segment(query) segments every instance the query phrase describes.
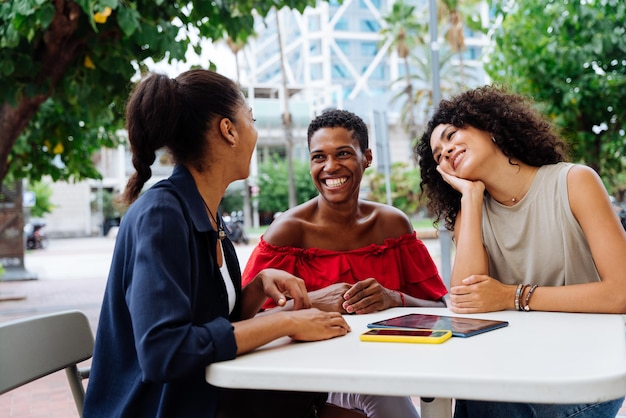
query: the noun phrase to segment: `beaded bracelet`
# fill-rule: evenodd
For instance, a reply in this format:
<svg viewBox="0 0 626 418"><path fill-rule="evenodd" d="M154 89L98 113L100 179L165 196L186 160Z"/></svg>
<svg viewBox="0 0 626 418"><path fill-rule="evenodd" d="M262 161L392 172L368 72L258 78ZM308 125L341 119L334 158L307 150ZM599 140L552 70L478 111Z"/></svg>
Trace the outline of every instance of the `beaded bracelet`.
<svg viewBox="0 0 626 418"><path fill-rule="evenodd" d="M530 299L533 293L538 286L539 285L533 285L530 289L526 297L523 308L524 311L527 312L531 311L529 304Z"/></svg>
<svg viewBox="0 0 626 418"><path fill-rule="evenodd" d="M521 293L523 286L523 284L518 284L515 294L514 301L515 310L520 310L520 305Z"/></svg>
<svg viewBox="0 0 626 418"><path fill-rule="evenodd" d="M527 288L531 286L530 285L524 284L521 290L517 301L518 305L518 310L522 311L523 310L522 299Z"/></svg>

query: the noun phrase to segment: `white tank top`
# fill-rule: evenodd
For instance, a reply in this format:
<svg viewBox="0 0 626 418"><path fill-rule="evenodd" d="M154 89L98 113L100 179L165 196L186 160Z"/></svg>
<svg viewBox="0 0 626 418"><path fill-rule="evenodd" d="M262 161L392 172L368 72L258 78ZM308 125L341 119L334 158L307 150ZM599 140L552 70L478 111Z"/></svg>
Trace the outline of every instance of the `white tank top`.
<svg viewBox="0 0 626 418"><path fill-rule="evenodd" d="M229 307L229 315L233 310L235 305L236 299L236 294L234 285L231 277L228 270L226 261L222 245L219 245L222 255L222 267L221 265L220 270L227 291Z"/></svg>

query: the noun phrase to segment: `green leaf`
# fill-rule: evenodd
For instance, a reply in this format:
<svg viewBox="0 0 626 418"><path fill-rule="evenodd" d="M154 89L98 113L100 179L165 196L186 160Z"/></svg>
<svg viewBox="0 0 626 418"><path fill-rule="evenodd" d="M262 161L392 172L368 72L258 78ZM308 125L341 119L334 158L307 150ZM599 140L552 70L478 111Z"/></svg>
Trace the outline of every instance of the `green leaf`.
<svg viewBox="0 0 626 418"><path fill-rule="evenodd" d="M5 27L5 31L4 35L0 41L0 47L9 49L17 47L19 44L19 34L16 30L13 25L8 25Z"/></svg>
<svg viewBox="0 0 626 418"><path fill-rule="evenodd" d="M34 13L36 4L35 2L28 0L15 0L14 3L14 8L15 12L24 16L26 16Z"/></svg>
<svg viewBox="0 0 626 418"><path fill-rule="evenodd" d="M41 25L44 29L48 28L53 19L55 14L55 10L53 5L49 3L46 3L36 12L37 18Z"/></svg>
<svg viewBox="0 0 626 418"><path fill-rule="evenodd" d="M12 61L6 60L0 60L0 74L3 76L9 76L15 69L15 68Z"/></svg>
<svg viewBox="0 0 626 418"><path fill-rule="evenodd" d="M117 0L99 0L98 4L100 9L101 10L102 10L107 7L109 7L113 10L117 9L119 5L119 1Z"/></svg>
<svg viewBox="0 0 626 418"><path fill-rule="evenodd" d="M124 33L126 37L130 37L140 26L139 19L139 15L137 11L128 7L120 7L118 11L118 24Z"/></svg>

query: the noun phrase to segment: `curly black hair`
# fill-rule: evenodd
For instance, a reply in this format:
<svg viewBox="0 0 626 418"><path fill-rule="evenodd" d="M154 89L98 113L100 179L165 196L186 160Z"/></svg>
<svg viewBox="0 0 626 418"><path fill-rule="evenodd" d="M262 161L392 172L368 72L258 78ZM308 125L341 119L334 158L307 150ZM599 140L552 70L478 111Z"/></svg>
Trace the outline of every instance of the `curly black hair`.
<svg viewBox="0 0 626 418"><path fill-rule="evenodd" d="M420 189L428 199L428 209L435 216L435 225L443 218L446 229L452 231L460 208L461 194L446 183L436 170L437 164L434 160L430 143L432 132L440 124L450 124L458 128L469 126L490 133L498 147L508 157L511 164L516 160L535 167L566 161L567 144L556 134L549 121L534 108L531 100L522 96L508 92L504 87L484 86L457 95L448 100L442 100L427 125L426 130L415 147L414 153L420 168L421 176Z"/></svg>
<svg viewBox="0 0 626 418"><path fill-rule="evenodd" d="M351 112L344 110L333 109L325 111L310 122L307 134L307 143L310 149L311 138L317 130L324 128L342 127L351 132L352 132L352 137L358 140L360 148L363 152L369 147L367 126L362 118Z"/></svg>

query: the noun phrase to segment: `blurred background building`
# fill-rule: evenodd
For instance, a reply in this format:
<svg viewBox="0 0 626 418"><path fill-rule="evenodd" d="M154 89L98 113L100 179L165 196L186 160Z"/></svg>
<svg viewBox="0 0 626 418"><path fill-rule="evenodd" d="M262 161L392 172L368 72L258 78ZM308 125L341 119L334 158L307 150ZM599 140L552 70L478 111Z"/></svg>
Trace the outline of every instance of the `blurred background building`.
<svg viewBox="0 0 626 418"><path fill-rule="evenodd" d="M255 38L236 48L237 78L253 109L259 134L257 149L251 164L251 178L231 186L245 195L243 212L246 216L246 225L258 226L259 222L253 200L257 163L272 156L287 158L290 151L293 159L308 160L306 129L311 119L327 108L347 109L361 116L367 122L370 132L370 145L374 154L374 164L380 171L393 162L401 161L412 164L412 142L403 120L406 67L405 60L399 56L392 39L383 32L389 25L385 18L393 12L394 0L331 0L306 9L302 14L287 9L272 13L265 20L257 19ZM127 147L121 146L116 149L103 149L97 156L99 169L103 177L101 181L91 180L79 183L51 183L54 212L45 216L49 237L84 236L106 234L119 217L111 205L111 199L123 191L128 177L133 171ZM489 42L484 34L464 28L465 49L455 54L442 47L441 82L444 96L488 82L481 63ZM430 49L428 43L423 43L408 60L414 99L414 118L418 133L432 110L431 98ZM428 38L429 0L408 0L404 3L414 6L416 19L424 24L424 40ZM152 183L169 175L171 166L166 155L161 155L154 164ZM479 18L487 20L489 11L485 2L475 2L474 11ZM286 107L291 118L291 146L287 142L283 120Z"/></svg>

